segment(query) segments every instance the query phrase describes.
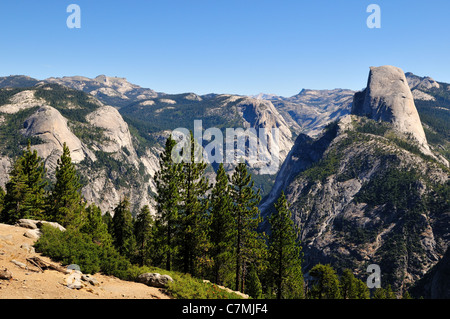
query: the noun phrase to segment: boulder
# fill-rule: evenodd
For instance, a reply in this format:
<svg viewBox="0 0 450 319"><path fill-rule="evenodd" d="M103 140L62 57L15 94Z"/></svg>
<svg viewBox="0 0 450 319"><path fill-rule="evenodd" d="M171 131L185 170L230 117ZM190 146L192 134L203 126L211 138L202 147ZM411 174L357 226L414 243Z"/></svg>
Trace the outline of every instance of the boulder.
<svg viewBox="0 0 450 319"><path fill-rule="evenodd" d="M38 228L37 223L37 221L29 219L19 219L16 225L25 228L32 229L36 229Z"/></svg>
<svg viewBox="0 0 450 319"><path fill-rule="evenodd" d="M42 233L41 232L39 229L29 229L31 230L27 230L23 235L28 238L33 239L39 239Z"/></svg>
<svg viewBox="0 0 450 319"><path fill-rule="evenodd" d="M19 219L15 226L17 226L30 229L33 230L37 230L42 227L43 224L48 225L58 229L62 231L63 231L67 230L57 222L51 222L38 220L26 219Z"/></svg>
<svg viewBox="0 0 450 319"><path fill-rule="evenodd" d="M0 269L0 279L4 280L8 280L12 279L12 273L5 268L6 269Z"/></svg>
<svg viewBox="0 0 450 319"><path fill-rule="evenodd" d="M149 286L159 288L167 288L169 282L173 282L173 279L168 275L162 275L158 273L145 273L138 276L137 281L141 283L143 283Z"/></svg>
<svg viewBox="0 0 450 319"><path fill-rule="evenodd" d="M26 243L23 244L19 247L25 250L29 253L31 254L35 253L35 251L34 247Z"/></svg>
<svg viewBox="0 0 450 319"><path fill-rule="evenodd" d="M100 285L96 278L92 277L93 276L83 274L81 277L82 280L85 281L94 286L98 286Z"/></svg>
<svg viewBox="0 0 450 319"><path fill-rule="evenodd" d="M40 221L39 222L38 220L37 225L40 229L42 226L43 225L48 225L58 229L61 231L65 231L66 229L58 223L56 222Z"/></svg>

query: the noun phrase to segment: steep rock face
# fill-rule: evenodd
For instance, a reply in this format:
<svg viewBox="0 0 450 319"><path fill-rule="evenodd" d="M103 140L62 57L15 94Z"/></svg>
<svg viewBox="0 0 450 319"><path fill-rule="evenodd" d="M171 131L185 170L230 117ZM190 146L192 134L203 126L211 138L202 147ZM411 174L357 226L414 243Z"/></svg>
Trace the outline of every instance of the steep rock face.
<svg viewBox="0 0 450 319"><path fill-rule="evenodd" d="M150 147L140 146L139 157L136 150L137 141L131 134L128 126L116 108L104 105L95 98L84 93L56 85L40 83L34 87L25 89L11 88L0 89L0 94L4 97L0 106L0 121L2 138L0 162L0 185L4 187L15 156L20 155L26 142L30 138L33 147L44 160L48 177L53 180L57 161L62 153L62 145L66 142L71 152L71 157L77 168L83 184L82 193L88 203L95 203L105 212L111 212L120 200L125 196L129 197L133 211L150 204L150 210L154 208L152 194L156 189L152 178L158 168L158 155L161 150L157 145Z"/></svg>
<svg viewBox="0 0 450 319"><path fill-rule="evenodd" d="M307 270L318 263L330 263L338 270L348 268L363 276L367 265L373 263L381 266L384 283L389 283L397 290L402 290L419 279L434 265L438 262L449 245L450 234L448 228L450 208L445 200L449 190L449 171L419 152L413 153L392 137L396 129L391 125L351 115L343 118L335 127L329 127L322 138L314 140L299 139L283 165L272 192L261 206L263 216L268 216L273 210L273 204L282 189L285 193L296 222L300 227L304 258L304 266ZM389 132L386 136L381 132Z"/></svg>
<svg viewBox="0 0 450 319"><path fill-rule="evenodd" d="M429 299L450 299L450 248L441 260L418 282L412 290L414 297L419 298L421 297Z"/></svg>
<svg viewBox="0 0 450 319"><path fill-rule="evenodd" d="M414 103L414 99L405 76L402 70L393 66L383 66L379 67L371 67L367 87L364 91L356 94L354 100L352 108L352 114L364 116L377 121L383 121L392 123L399 131L404 133L409 134L419 142L420 146L425 153L431 154L421 122L420 118Z"/></svg>
<svg viewBox="0 0 450 319"><path fill-rule="evenodd" d="M268 146L267 151L262 157L270 160L270 154L274 150L270 148L274 146L276 137L272 133L272 129L278 129L278 139L277 144L279 155L279 161L282 163L293 145L292 133L288 125L284 119L275 108L271 102L248 98L246 98L236 105L244 121L244 127L250 127L258 129L260 128L264 128L268 134L268 141L267 139Z"/></svg>
<svg viewBox="0 0 450 319"><path fill-rule="evenodd" d="M37 150L39 155L44 158L54 168L56 164L56 160L62 153L62 146L65 141L71 152L72 160L77 163L82 161L85 157L84 147L81 142L69 129L67 125L67 120L55 109L49 106L44 106L40 108L24 122L23 134L27 136L33 136L38 137L45 142L43 144L35 145L33 148Z"/></svg>
<svg viewBox="0 0 450 319"><path fill-rule="evenodd" d="M314 137L320 134L323 129L327 124L340 118L350 113L353 98L355 91L343 89L325 90L311 90L303 89L300 93L291 97L284 97L272 95L259 94L257 98L271 101L275 107L295 133L302 133Z"/></svg>
<svg viewBox="0 0 450 319"><path fill-rule="evenodd" d="M134 148L132 144L132 140L127 123L123 119L119 112L113 106L102 106L95 111L87 115L87 121L94 126L104 129L104 136L106 137L106 141L100 145L100 149L104 152L117 152L124 148L133 151L135 156Z"/></svg>
<svg viewBox="0 0 450 319"><path fill-rule="evenodd" d="M304 266L306 271L318 263L330 263L339 270L348 268L364 277L367 265L373 263L381 265L383 285L391 284L398 292L406 289L418 280L441 260L450 243L450 207L448 201L450 190L449 171L426 146L422 126L403 72L395 67L372 68L367 89L354 95L353 115L342 116L339 121L327 127L323 133L314 139L300 135L282 166L271 191L260 206L263 216L268 217L274 210L273 205L281 191L285 192L295 222L299 225L304 255ZM268 224L264 224L262 228L269 232Z"/></svg>

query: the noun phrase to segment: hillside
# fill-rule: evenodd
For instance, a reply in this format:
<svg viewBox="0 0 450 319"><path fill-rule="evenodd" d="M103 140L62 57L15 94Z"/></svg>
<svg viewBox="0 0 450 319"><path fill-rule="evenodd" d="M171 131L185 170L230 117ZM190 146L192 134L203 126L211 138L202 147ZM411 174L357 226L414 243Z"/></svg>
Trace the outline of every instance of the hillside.
<svg viewBox="0 0 450 319"><path fill-rule="evenodd" d="M448 229L450 207L448 200L450 192L449 171L446 160L427 150L424 140L418 141L413 134L416 130L419 134L422 128L414 112L396 113L403 107L400 103L412 103L391 95L408 95L409 88L401 86L402 74L394 76L402 88L391 91L389 87L394 80L379 84L375 84L366 96L367 105L357 102L352 105L357 115L347 115L329 126L316 139L300 135L281 169L271 193L260 206L264 216L271 215L274 200L284 191L294 215L294 220L300 227L306 270L318 263L330 263L340 270L348 268L363 276L368 264L379 264L382 270L382 281L400 292L409 288L437 263L447 251L449 234ZM364 113L355 109L359 105L366 105ZM398 70L388 68L383 70L395 74ZM355 100L361 99L361 94L355 94ZM376 85L384 90L378 91Z"/></svg>
<svg viewBox="0 0 450 319"><path fill-rule="evenodd" d="M33 245L35 240L23 236L27 229L16 226L0 224L0 270L8 269L12 274L12 279L8 281L0 280L0 299L169 299L168 295L164 293L161 289L152 287L136 282L124 281L114 277L100 274L94 274L93 276L98 282L99 286L88 285L84 288L80 289L69 289L66 284L66 279L70 276L54 270L46 270L42 273L34 266L28 263L28 269L24 269L11 262L12 259L23 264L27 264L26 258L38 257L47 262L63 267L62 265L51 260L34 251Z"/></svg>
<svg viewBox="0 0 450 319"><path fill-rule="evenodd" d="M55 84L40 84L27 88L8 88L0 89L0 185L4 186L8 178L8 174L15 157L20 156L29 139L32 146L44 160L48 176L52 176L64 142L68 144L73 159L81 175L83 186L83 195L89 202L93 202L100 206L104 212L111 211L124 195L130 197L133 206L140 207L151 202L150 194L154 186L151 178L158 166L158 146L148 146L140 144L132 135L127 124L115 108L105 105L90 95Z"/></svg>

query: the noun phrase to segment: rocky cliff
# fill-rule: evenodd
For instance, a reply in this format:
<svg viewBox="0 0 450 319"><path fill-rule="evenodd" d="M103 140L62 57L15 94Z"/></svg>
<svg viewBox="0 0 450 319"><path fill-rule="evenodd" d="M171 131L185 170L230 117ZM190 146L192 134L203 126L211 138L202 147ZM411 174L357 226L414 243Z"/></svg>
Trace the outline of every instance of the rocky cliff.
<svg viewBox="0 0 450 319"><path fill-rule="evenodd" d="M362 116L366 116L376 121L383 121L391 123L401 132L408 134L412 137L417 140L422 150L429 155L431 154L421 122L420 118L414 103L414 99L404 73L401 69L393 66L382 66L380 67L371 67L367 87L363 92L358 92L355 96L352 107L352 114Z"/></svg>
<svg viewBox="0 0 450 319"><path fill-rule="evenodd" d="M263 216L267 217L273 210L273 204L282 190L285 192L296 222L300 227L306 270L318 263L330 263L340 271L348 267L363 277L367 266L372 263L381 265L383 285L391 284L396 290L401 291L410 287L441 260L449 245L450 233L447 226L450 221L450 207L448 201L450 195L449 168L437 158L427 146L422 127L403 72L393 67L371 68L367 89L355 95L354 115L347 115L329 126L315 139L300 134L286 159L275 182L273 189L260 206Z"/></svg>
<svg viewBox="0 0 450 319"><path fill-rule="evenodd" d="M152 203L151 193L154 189L154 184L151 178L158 168L158 146L144 149L138 157L135 147L138 143L134 141L128 126L115 107L105 105L91 96L79 91L68 89L58 85L40 83L35 86L27 88L6 88L0 90L3 101L0 106L0 116L1 120L0 131L1 137L0 182L3 187L7 180L14 158L19 155L29 139L33 147L44 160L49 178L52 179L58 159L62 153L62 146L65 142L70 149L73 162L77 164L84 186L82 192L86 199L99 205L103 212L112 211L123 196L128 196L135 209Z"/></svg>

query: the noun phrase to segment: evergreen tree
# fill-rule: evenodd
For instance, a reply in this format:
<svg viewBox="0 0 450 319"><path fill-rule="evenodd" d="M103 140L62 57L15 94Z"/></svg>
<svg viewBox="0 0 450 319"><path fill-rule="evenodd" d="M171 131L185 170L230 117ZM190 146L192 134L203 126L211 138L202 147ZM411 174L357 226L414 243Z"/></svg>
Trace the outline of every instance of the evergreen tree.
<svg viewBox="0 0 450 319"><path fill-rule="evenodd" d="M343 299L369 299L370 297L369 290L366 284L360 280L356 278L352 272L348 269L344 269L343 273L340 279L340 286L341 294Z"/></svg>
<svg viewBox="0 0 450 319"><path fill-rule="evenodd" d="M246 288L246 293L250 296L255 299L259 299L262 298L262 286L258 276L256 267L253 265L251 265L250 268L248 276L247 276L245 288Z"/></svg>
<svg viewBox="0 0 450 319"><path fill-rule="evenodd" d="M182 271L197 276L207 267L206 263L208 247L207 235L208 231L208 220L207 215L208 203L206 193L209 188L207 180L204 174L207 165L201 157L201 147L195 140L191 131L188 145L190 153L186 160L182 164L181 194L180 215L180 238L179 249L182 267Z"/></svg>
<svg viewBox="0 0 450 319"><path fill-rule="evenodd" d="M250 175L247 170L245 163L239 163L236 167L231 178L230 192L233 203L233 214L235 222L236 231L235 246L235 291L245 291L245 275L247 271L247 266L251 263L258 263L265 258L265 244L264 237L256 231L261 221L260 213L258 207L261 198L259 189L256 193L253 188L254 184Z"/></svg>
<svg viewBox="0 0 450 319"><path fill-rule="evenodd" d="M229 283L230 278L233 278L233 269L231 266L234 259L234 253L235 249L234 245L235 234L236 230L233 216L232 205L229 188L229 183L227 175L222 163L218 167L214 188L212 188L210 199L210 219L209 238L211 245L211 251L210 255L213 263L212 268L211 280L216 283L222 285Z"/></svg>
<svg viewBox="0 0 450 319"><path fill-rule="evenodd" d="M284 299L289 298L296 299L303 298L303 276L301 266L301 252L300 243L298 239L298 228L294 225L284 192L282 192L275 206L276 210L269 220L271 227L271 234L269 240L269 277L275 285L275 290L277 295L277 299Z"/></svg>
<svg viewBox="0 0 450 319"><path fill-rule="evenodd" d="M135 251L135 240L133 232L133 218L131 213L129 209L130 204L126 196L118 205L114 210L113 223L113 243L119 253L124 256L131 260L134 255Z"/></svg>
<svg viewBox="0 0 450 319"><path fill-rule="evenodd" d="M153 219L148 205L144 206L136 217L136 220L134 226L134 232L136 240L136 248L138 252L138 261L141 266L148 264L149 258L149 250L152 238L152 233Z"/></svg>
<svg viewBox="0 0 450 319"><path fill-rule="evenodd" d="M108 246L112 244L112 239L110 234L108 231L108 227L103 220L102 213L99 207L94 204L91 204L86 208L85 213L86 217L82 227L81 226L80 231L91 236L93 241L98 244L104 246Z"/></svg>
<svg viewBox="0 0 450 319"><path fill-rule="evenodd" d="M19 219L23 218L40 219L47 219L45 213L45 208L46 194L45 189L47 182L44 178L45 173L44 162L37 154L36 150L32 151L29 142L27 148L21 157L17 159L10 174L10 178L6 185L6 193L4 197L4 208L1 217L2 222L13 224Z"/></svg>
<svg viewBox="0 0 450 319"><path fill-rule="evenodd" d="M110 212L106 212L102 217L103 223L106 225L108 233L111 235L113 231L112 230L112 217Z"/></svg>
<svg viewBox="0 0 450 319"><path fill-rule="evenodd" d="M0 186L0 221L1 219L2 213L4 205L4 201L5 193L4 189Z"/></svg>
<svg viewBox="0 0 450 319"><path fill-rule="evenodd" d="M59 160L58 158L55 174L57 178L50 197L50 210L53 220L61 224L66 227L70 226L75 227L80 227L83 222L84 205L81 193L81 186L75 166L72 162L68 146L64 142L63 147L63 152Z"/></svg>
<svg viewBox="0 0 450 319"><path fill-rule="evenodd" d="M172 153L176 144L170 135L166 142L164 152L161 153L159 162L160 166L160 170L156 173L154 178L156 185L156 199L157 219L155 222L155 236L153 237L155 242L154 246L156 250L152 258L159 265L165 264L165 269L172 270L177 248L176 237L179 223L178 210L180 202L181 164L175 163L172 157Z"/></svg>
<svg viewBox="0 0 450 319"><path fill-rule="evenodd" d="M310 276L314 277L314 283L310 293L312 299L341 299L341 295L340 288L339 279L334 269L329 265L316 264L309 272Z"/></svg>

